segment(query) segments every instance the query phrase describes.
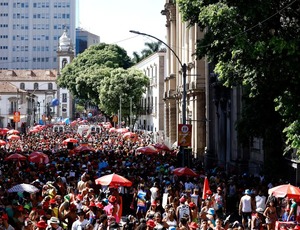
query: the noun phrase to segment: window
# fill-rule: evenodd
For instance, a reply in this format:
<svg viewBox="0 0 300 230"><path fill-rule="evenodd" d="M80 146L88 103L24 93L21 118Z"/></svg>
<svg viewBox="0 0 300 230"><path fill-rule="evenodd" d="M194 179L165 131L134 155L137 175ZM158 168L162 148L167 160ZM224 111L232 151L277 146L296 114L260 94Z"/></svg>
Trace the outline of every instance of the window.
<svg viewBox="0 0 300 230"><path fill-rule="evenodd" d="M67 102L67 95L68 94L64 93L62 95L62 102Z"/></svg>
<svg viewBox="0 0 300 230"><path fill-rule="evenodd" d="M48 83L48 90L52 90L53 88L53 84L52 83Z"/></svg>
<svg viewBox="0 0 300 230"><path fill-rule="evenodd" d="M25 88L25 83L20 83L20 89L24 90Z"/></svg>
<svg viewBox="0 0 300 230"><path fill-rule="evenodd" d="M39 88L39 87L38 83L34 83L34 90L38 90Z"/></svg>

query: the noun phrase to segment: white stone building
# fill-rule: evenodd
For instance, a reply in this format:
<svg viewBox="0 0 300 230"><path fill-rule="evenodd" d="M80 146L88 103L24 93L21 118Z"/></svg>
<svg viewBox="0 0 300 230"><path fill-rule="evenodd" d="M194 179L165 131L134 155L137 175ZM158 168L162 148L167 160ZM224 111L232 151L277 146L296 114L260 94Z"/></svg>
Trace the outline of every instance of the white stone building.
<svg viewBox="0 0 300 230"><path fill-rule="evenodd" d="M134 67L144 72L145 75L149 77L150 81L150 84L146 92L141 100L141 105L142 109L138 118L135 124L135 128L145 130L150 132L163 134L164 126L164 103L163 99L164 89L165 63L166 56L166 52L163 50L158 52L151 55L145 59L135 65Z"/></svg>

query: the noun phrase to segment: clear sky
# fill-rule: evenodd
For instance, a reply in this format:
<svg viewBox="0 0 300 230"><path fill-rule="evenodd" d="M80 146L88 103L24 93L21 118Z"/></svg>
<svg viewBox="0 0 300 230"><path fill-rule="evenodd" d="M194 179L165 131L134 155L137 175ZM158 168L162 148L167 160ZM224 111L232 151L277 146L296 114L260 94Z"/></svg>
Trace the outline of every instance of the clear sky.
<svg viewBox="0 0 300 230"><path fill-rule="evenodd" d="M144 42L157 42L157 41L148 37L134 34L129 32L129 30L136 30L157 37L165 42L166 34L166 17L160 13L164 8L165 0L76 0L79 4L77 26L97 35L100 36L100 41L110 44L116 44L125 49L128 55L132 57L132 53L135 51L139 53L145 48Z"/></svg>

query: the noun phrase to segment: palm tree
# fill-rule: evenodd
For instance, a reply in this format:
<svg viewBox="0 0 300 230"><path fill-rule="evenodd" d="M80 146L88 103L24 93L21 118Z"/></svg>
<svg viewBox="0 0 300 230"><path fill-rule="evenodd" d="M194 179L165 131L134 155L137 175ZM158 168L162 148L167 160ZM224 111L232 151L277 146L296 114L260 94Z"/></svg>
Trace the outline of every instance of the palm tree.
<svg viewBox="0 0 300 230"><path fill-rule="evenodd" d="M156 52L158 52L160 49L160 47L162 43L160 42L154 42L150 43L146 42L145 45L147 48L141 51L141 52L143 56L143 58L145 58Z"/></svg>
<svg viewBox="0 0 300 230"><path fill-rule="evenodd" d="M142 60L142 56L135 51L134 53L133 51L133 58L132 59L133 63L137 63L141 61Z"/></svg>
<svg viewBox="0 0 300 230"><path fill-rule="evenodd" d="M149 43L147 42L143 44L147 47L141 51L141 55L136 52L133 52L133 56L132 61L135 63L137 63L146 58L152 54L157 52L160 51L160 48L162 44L161 42L155 42Z"/></svg>

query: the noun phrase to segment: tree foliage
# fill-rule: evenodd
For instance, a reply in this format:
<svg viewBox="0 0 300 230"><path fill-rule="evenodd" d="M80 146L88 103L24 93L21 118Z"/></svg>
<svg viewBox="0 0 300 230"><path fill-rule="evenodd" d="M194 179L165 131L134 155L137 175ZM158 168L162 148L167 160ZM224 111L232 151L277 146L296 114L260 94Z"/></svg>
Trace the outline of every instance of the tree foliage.
<svg viewBox="0 0 300 230"><path fill-rule="evenodd" d="M137 53L138 52L133 52L133 57L132 61L135 63L137 63L141 61L156 52L160 51L160 48L162 44L161 42L150 42L152 43L147 42L143 44L147 47L141 51L141 54Z"/></svg>
<svg viewBox="0 0 300 230"><path fill-rule="evenodd" d="M215 71L225 86L241 85L245 86L244 115L240 122L239 133L245 138L253 136L262 137L268 142L275 135L270 131L285 132L286 145L290 148L300 150L299 100L300 94L296 91L300 88L299 41L300 24L299 26L300 2L296 0L267 0L263 1L257 0L238 1L232 0L215 1L201 0L177 0L184 19L192 25L197 24L205 33L203 39L199 40L197 46L197 58L205 57L216 66Z"/></svg>
<svg viewBox="0 0 300 230"><path fill-rule="evenodd" d="M58 79L58 84L60 87L67 88L71 91L71 93L77 97L84 99L90 99L88 100L98 101L97 97L95 90L102 79L108 74L109 70L106 68L122 68L126 69L132 66L132 63L125 50L117 45L113 45L102 43L101 44L92 46L87 49L82 53L77 56L72 62L64 67L61 72L61 75Z"/></svg>
<svg viewBox="0 0 300 230"><path fill-rule="evenodd" d="M130 68L132 63L125 50L117 45L102 44L92 46L79 55L69 64L62 69L61 74L58 79L58 86L69 89L72 94L77 98L88 101L100 107L105 114L116 114L119 108L119 96L122 95L124 106L124 114L129 115L129 101L131 97L135 109L140 101L142 95L145 91L145 87L149 84L148 79L142 72Z"/></svg>
<svg viewBox="0 0 300 230"><path fill-rule="evenodd" d="M100 109L104 110L109 114L115 113L119 110L121 102L121 112L123 116L129 117L130 113L130 97L132 102L133 115L139 110L140 100L142 96L145 92L146 88L149 84L149 78L140 71L136 69L131 68L127 70L120 68L111 70L111 75L107 77L101 82L101 86L99 89Z"/></svg>

